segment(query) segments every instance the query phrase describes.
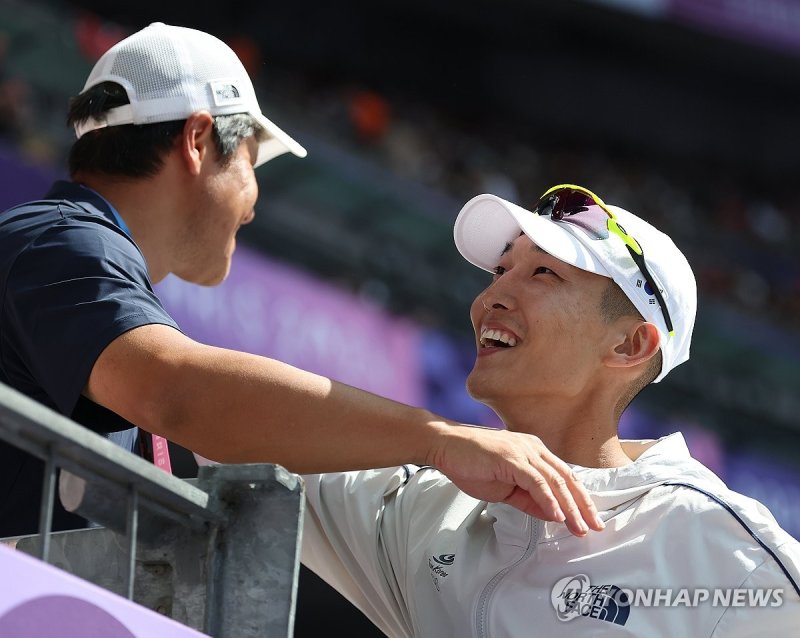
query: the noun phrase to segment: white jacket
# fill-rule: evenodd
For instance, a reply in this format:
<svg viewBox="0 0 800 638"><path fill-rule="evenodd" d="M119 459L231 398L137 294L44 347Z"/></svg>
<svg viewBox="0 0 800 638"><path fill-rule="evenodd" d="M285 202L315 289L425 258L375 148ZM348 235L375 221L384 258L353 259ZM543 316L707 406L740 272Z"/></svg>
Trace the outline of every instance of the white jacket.
<svg viewBox="0 0 800 638"><path fill-rule="evenodd" d="M778 526L771 514L757 502L727 489L720 479L691 457L680 433L652 442L625 442L626 450L636 461L624 467L611 469L574 468L589 490L608 527L583 538L573 537L563 524L544 523L506 505L478 501L459 491L450 481L434 469L399 468L306 477L308 508L304 525L303 562L345 596L389 636L503 638L527 636L756 637L800 636L800 544ZM747 531L746 526L764 543L764 547Z"/></svg>

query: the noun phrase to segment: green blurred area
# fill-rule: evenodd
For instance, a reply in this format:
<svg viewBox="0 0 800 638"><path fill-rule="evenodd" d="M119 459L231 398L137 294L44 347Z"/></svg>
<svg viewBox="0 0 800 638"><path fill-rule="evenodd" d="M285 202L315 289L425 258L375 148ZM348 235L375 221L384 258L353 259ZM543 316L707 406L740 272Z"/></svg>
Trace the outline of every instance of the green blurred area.
<svg viewBox="0 0 800 638"><path fill-rule="evenodd" d="M487 275L463 261L452 244L452 224L463 201L398 176L381 167L365 150L359 153L324 140L305 128L303 109L294 109L274 83L269 103L269 115L308 146L309 157L301 161L288 155L275 159L257 173L261 189L255 222L242 230L242 239L256 248L376 300L389 311L411 317L421 323L465 336L469 331L468 307L475 294L489 281ZM756 423L782 435L800 432L800 338L796 332L782 332L763 321L743 317L732 307L706 302L702 295L691 360L671 373L658 392L646 392L641 400L658 408L702 415L708 424L739 437ZM36 94L37 128L52 135L51 166L64 151L71 138L62 124L66 99L80 90L93 64L78 47L78 30L84 17L59 4L43 6L0 0L0 30L6 42L4 78L23 77Z"/></svg>
<svg viewBox="0 0 800 638"><path fill-rule="evenodd" d="M75 35L75 22L61 13L30 4L20 3L0 3L0 31L6 40L6 50L5 69L6 75L22 77L36 89L56 94L72 95L78 92L84 83L93 63L85 58L79 49Z"/></svg>

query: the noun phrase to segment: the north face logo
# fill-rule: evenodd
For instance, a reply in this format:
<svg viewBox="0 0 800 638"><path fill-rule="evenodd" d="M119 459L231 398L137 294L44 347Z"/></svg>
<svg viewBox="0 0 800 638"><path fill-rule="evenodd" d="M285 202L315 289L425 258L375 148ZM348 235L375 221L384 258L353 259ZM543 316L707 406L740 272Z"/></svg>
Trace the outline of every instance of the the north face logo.
<svg viewBox="0 0 800 638"><path fill-rule="evenodd" d="M224 85L220 85L215 88L215 95L218 97L216 98L225 100L239 98L240 96L238 89L234 85L230 84L226 84Z"/></svg>
<svg viewBox="0 0 800 638"><path fill-rule="evenodd" d="M614 623L620 625L625 625L629 617L631 602L629 596L619 587L615 585L591 585L588 576L581 574L563 578L555 584L551 593L551 601L559 619L564 622L570 621L580 616Z"/></svg>
<svg viewBox="0 0 800 638"><path fill-rule="evenodd" d="M219 106L223 106L227 104L241 102L241 93L237 85L229 81L217 81L210 83L210 87L213 97L214 103Z"/></svg>

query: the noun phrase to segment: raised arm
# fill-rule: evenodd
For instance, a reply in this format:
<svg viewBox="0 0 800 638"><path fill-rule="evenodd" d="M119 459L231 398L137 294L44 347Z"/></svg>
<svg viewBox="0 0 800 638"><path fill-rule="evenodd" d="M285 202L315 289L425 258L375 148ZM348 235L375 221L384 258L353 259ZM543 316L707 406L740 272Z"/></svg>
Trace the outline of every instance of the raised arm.
<svg viewBox="0 0 800 638"><path fill-rule="evenodd" d="M199 344L166 325L147 325L132 330L117 338L98 356L84 394L132 422L219 462L275 462L301 474L395 466L406 463L435 466L471 495L482 500L503 501L546 520L568 520L573 533L583 532L581 518L592 528L599 529L591 500L564 463L554 456L535 437L455 424L420 408L410 407L293 367L268 358Z"/></svg>

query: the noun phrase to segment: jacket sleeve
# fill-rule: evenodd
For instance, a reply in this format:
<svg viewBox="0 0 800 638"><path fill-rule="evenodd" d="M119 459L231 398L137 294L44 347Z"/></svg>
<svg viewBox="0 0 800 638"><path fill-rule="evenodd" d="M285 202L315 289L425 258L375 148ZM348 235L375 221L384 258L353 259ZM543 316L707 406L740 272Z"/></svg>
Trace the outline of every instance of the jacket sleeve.
<svg viewBox="0 0 800 638"><path fill-rule="evenodd" d="M794 539L777 548L776 555L780 563L770 556L750 574L740 587L753 595L761 595L765 604L731 606L724 612L711 635L711 638L776 638L796 635L800 626L800 594L797 589L800 584L800 543Z"/></svg>
<svg viewBox="0 0 800 638"><path fill-rule="evenodd" d="M401 586L402 578L394 572L392 565L402 565L405 561L402 522L394 522L392 531L384 529L384 515L387 509L396 507L396 501L412 470L403 467L366 471L305 476L307 502L303 531L302 562L351 602L388 636L413 637L409 613ZM391 521L399 521L393 515Z"/></svg>

